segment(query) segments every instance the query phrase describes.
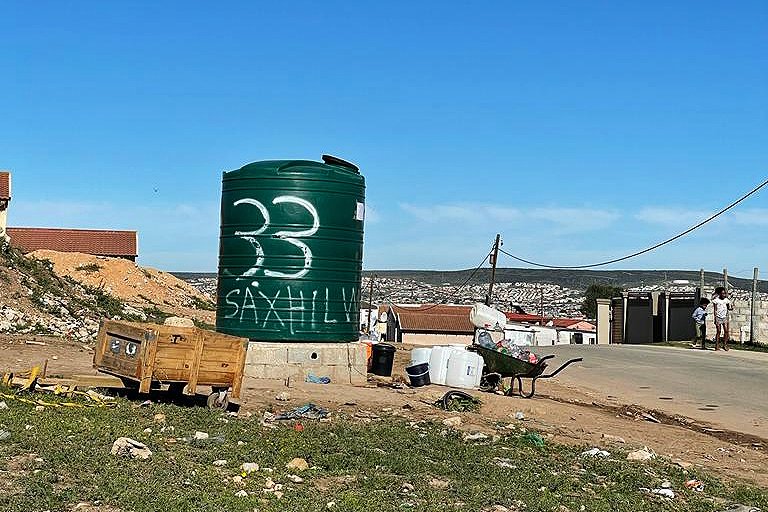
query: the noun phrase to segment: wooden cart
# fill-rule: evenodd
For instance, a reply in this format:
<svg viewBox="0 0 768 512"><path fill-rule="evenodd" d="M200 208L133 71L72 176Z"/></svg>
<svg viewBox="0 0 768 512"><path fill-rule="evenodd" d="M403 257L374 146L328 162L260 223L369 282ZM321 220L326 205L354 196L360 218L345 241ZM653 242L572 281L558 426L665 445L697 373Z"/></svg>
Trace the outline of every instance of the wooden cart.
<svg viewBox="0 0 768 512"><path fill-rule="evenodd" d="M168 392L195 395L198 386L210 386L212 391L208 398L208 407L226 409L229 402L229 396L239 399L243 375L248 339L241 338L193 327L182 327L108 320L103 320L100 325L94 357L94 367L100 372L119 377L127 387L138 387L139 393L146 393L163 385L168 385Z"/></svg>

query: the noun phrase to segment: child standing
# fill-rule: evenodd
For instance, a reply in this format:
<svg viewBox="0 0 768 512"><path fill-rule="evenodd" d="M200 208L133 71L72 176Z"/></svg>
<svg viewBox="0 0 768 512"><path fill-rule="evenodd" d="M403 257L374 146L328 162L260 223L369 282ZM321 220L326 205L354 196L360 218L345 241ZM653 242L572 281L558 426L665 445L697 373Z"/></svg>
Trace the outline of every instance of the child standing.
<svg viewBox="0 0 768 512"><path fill-rule="evenodd" d="M706 320L707 314L706 309L710 301L705 298L701 298L699 305L693 312L692 317L694 319L695 331L694 348L696 344L696 340L701 339L701 349L705 349L706 335Z"/></svg>
<svg viewBox="0 0 768 512"><path fill-rule="evenodd" d="M719 344L721 333L723 333L723 347L725 351L729 350L728 346L729 340L729 312L734 308L724 287L717 287L715 290L715 297L712 301L714 307L716 331L715 346L715 350L719 350Z"/></svg>

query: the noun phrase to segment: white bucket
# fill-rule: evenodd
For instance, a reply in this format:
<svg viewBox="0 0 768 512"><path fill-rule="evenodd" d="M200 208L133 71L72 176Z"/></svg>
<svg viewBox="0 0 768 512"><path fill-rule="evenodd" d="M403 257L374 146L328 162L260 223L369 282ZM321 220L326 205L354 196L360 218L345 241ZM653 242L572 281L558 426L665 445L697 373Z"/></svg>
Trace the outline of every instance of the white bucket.
<svg viewBox="0 0 768 512"><path fill-rule="evenodd" d="M454 351L450 354L445 382L446 385L453 387L469 389L477 388L480 384L484 362L482 357L478 353L467 351L462 352Z"/></svg>
<svg viewBox="0 0 768 512"><path fill-rule="evenodd" d="M470 321L475 327L495 330L503 330L507 320L505 314L489 306L477 302L470 311Z"/></svg>
<svg viewBox="0 0 768 512"><path fill-rule="evenodd" d="M424 363L429 363L431 358L432 348L416 348L412 349L411 354L410 366L413 366Z"/></svg>
<svg viewBox="0 0 768 512"><path fill-rule="evenodd" d="M429 361L429 369L430 381L434 384L445 385L449 359L451 354L455 349L451 347L443 346L436 346L431 349Z"/></svg>

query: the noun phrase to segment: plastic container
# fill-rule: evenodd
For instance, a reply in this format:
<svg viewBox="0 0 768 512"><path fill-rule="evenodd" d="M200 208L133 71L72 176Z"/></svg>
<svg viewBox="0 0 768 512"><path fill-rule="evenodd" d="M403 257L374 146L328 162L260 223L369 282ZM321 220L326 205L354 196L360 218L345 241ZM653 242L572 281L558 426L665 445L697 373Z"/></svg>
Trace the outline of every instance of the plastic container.
<svg viewBox="0 0 768 512"><path fill-rule="evenodd" d="M445 385L449 359L451 354L455 349L447 346L436 346L432 348L429 361L429 375L431 383L441 385Z"/></svg>
<svg viewBox="0 0 768 512"><path fill-rule="evenodd" d="M467 389L472 389L479 386L484 362L482 356L474 352L467 351L461 352L455 351L450 354L445 382L448 386Z"/></svg>
<svg viewBox="0 0 768 512"><path fill-rule="evenodd" d="M372 351L371 373L376 375L388 377L391 376L396 348L391 345L379 343L373 346Z"/></svg>
<svg viewBox="0 0 768 512"><path fill-rule="evenodd" d="M489 306L477 302L470 311L470 322L475 326L479 328L498 330L503 330L507 320L505 314Z"/></svg>
<svg viewBox="0 0 768 512"><path fill-rule="evenodd" d="M432 349L431 347L429 348L414 348L411 352L411 358L410 365L413 366L418 365L424 363L429 363L431 355Z"/></svg>
<svg viewBox="0 0 768 512"><path fill-rule="evenodd" d="M415 365L404 368L409 377L412 387L419 387L430 384L429 367L429 363L423 363Z"/></svg>

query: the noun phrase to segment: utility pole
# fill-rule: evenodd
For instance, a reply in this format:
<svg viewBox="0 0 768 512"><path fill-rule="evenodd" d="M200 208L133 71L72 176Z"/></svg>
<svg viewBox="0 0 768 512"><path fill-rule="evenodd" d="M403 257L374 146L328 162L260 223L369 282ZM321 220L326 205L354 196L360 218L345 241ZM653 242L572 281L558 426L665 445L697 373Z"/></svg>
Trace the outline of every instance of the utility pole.
<svg viewBox="0 0 768 512"><path fill-rule="evenodd" d="M543 289L541 285L539 283L540 307L541 325L544 326L544 307L543 302L544 304L543 295Z"/></svg>
<svg viewBox="0 0 768 512"><path fill-rule="evenodd" d="M728 292L729 285L728 282L728 273L727 268L724 268L723 271L723 281L725 290Z"/></svg>
<svg viewBox="0 0 768 512"><path fill-rule="evenodd" d="M369 280L369 297L367 315L367 333L370 334L371 330L371 322L372 298L373 294L374 282L376 275L372 274Z"/></svg>
<svg viewBox="0 0 768 512"><path fill-rule="evenodd" d="M704 297L705 276L705 272L703 268L701 268L700 271L700 298Z"/></svg>
<svg viewBox="0 0 768 512"><path fill-rule="evenodd" d="M490 257L490 262L492 266L491 280L490 281L488 294L486 300L486 305L491 306L492 300L493 289L495 282L495 276L497 264L499 248L500 246L500 234L497 234L495 240L494 247L492 253Z"/></svg>
<svg viewBox="0 0 768 512"><path fill-rule="evenodd" d="M758 294L758 280L759 270L757 266L753 270L752 292L751 299L750 324L750 329L749 344L754 345L756 341L755 331L756 325L755 319L756 315L756 305Z"/></svg>

